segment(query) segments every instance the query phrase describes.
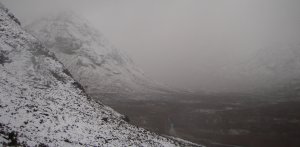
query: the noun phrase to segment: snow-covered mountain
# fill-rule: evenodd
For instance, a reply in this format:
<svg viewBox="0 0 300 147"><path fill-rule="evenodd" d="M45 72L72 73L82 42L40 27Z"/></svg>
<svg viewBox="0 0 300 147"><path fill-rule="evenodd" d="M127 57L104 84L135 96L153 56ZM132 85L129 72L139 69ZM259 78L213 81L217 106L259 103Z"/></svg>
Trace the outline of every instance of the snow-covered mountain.
<svg viewBox="0 0 300 147"><path fill-rule="evenodd" d="M295 84L300 82L300 43L287 43L285 44L279 44L268 46L263 47L250 56L234 64L225 66L217 73L213 76L219 77L218 82L222 82L225 87L231 90L236 91L242 90L243 91L263 91L261 92L277 89L283 88L287 86Z"/></svg>
<svg viewBox="0 0 300 147"><path fill-rule="evenodd" d="M19 21L0 3L0 146L5 145L42 146L128 146L197 146L190 143L177 141L159 136L146 130L131 125L124 121L124 117L110 108L94 101L86 94L80 84L75 81L70 74L56 58L53 54L48 51L37 39L23 30L19 24ZM119 64L120 64L126 59L120 59ZM98 60L89 62L96 62L98 65ZM57 44L59 46L64 44Z"/></svg>
<svg viewBox="0 0 300 147"><path fill-rule="evenodd" d="M300 44L294 43L296 44L288 44L276 45L268 46L260 50L248 60L248 62L243 64L242 69L242 75L246 76L246 78L250 79L262 86L262 87L256 86L266 91L282 90L292 92L295 87L300 81Z"/></svg>
<svg viewBox="0 0 300 147"><path fill-rule="evenodd" d="M64 12L54 16L40 19L35 21L26 27L27 30L41 40L47 47L50 51L54 52L58 59L62 62L75 78L77 80L84 86L88 93L135 93L156 92L160 92L164 89L161 85L147 77L144 74L125 53L111 45L99 31L91 26L88 21L72 12Z"/></svg>
<svg viewBox="0 0 300 147"><path fill-rule="evenodd" d="M274 79L281 80L287 80L293 78L299 77L300 73L300 45L278 45L274 46L269 46L265 48L258 51L249 61L244 67L244 72L249 74L259 74L262 76L266 76Z"/></svg>

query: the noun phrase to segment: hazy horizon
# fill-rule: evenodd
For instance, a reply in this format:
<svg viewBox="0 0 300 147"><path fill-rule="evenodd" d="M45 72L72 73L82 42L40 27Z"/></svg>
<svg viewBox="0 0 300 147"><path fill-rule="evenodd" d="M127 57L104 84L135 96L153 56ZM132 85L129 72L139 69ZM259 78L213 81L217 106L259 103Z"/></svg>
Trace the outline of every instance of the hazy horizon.
<svg viewBox="0 0 300 147"><path fill-rule="evenodd" d="M264 1L256 0L226 0L221 1L201 0L189 0L185 1L175 0L167 0L163 1L153 0L129 0L125 1L117 0L88 1L78 0L57 0L53 1L39 0L13 1L1 0L25 25L37 18L61 11L72 10L90 21L92 25L101 31L110 42L118 48L127 52L131 58L132 57L136 64L144 70L146 74L156 80L174 87L191 89L196 90L214 88L218 82L212 75L216 74L221 68L238 63L248 58L260 50L269 46L284 45L294 45L294 43L300 43L300 11L298 7L300 5L300 1L268 0Z"/></svg>

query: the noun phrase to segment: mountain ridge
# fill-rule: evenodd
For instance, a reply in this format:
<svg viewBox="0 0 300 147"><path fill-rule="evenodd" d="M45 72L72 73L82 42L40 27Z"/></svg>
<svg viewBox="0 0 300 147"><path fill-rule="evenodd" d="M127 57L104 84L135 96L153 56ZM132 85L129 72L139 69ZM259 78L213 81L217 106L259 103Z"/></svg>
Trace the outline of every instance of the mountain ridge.
<svg viewBox="0 0 300 147"><path fill-rule="evenodd" d="M24 146L199 146L173 140L159 136L146 130L129 124L123 120L123 115L104 105L91 99L84 91L80 84L74 80L68 71L57 59L53 53L49 52L41 42L21 28L16 18L0 3L0 55L1 59L0 72L0 144L4 145L15 146L21 145Z"/></svg>
<svg viewBox="0 0 300 147"><path fill-rule="evenodd" d="M25 27L27 31L39 38L48 48L56 54L56 55L70 71L73 76L87 89L88 93L136 93L159 92L167 91L168 88L159 84L145 75L143 71L137 67L129 56L123 51L114 47L108 41L98 30L91 26L89 22L76 14L66 11L68 12L59 13L55 16L39 19L33 22L32 24Z"/></svg>

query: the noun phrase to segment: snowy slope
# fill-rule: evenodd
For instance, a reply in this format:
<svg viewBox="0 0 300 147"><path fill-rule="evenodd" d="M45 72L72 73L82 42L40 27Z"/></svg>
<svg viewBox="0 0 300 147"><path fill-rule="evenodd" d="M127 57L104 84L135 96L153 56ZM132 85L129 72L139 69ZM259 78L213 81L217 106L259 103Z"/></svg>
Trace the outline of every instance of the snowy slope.
<svg viewBox="0 0 300 147"><path fill-rule="evenodd" d="M94 101L87 96L80 85L74 80L63 66L36 38L22 30L17 19L1 4L0 5L0 144L7 144L12 145L19 144L33 146L82 146L193 146L186 143L177 141L160 136L140 128L130 125L122 119L124 117L108 107Z"/></svg>
<svg viewBox="0 0 300 147"><path fill-rule="evenodd" d="M57 57L68 69L77 81L78 80L84 87L88 93L134 93L157 92L165 88L147 77L143 73L124 52L112 46L99 31L92 27L89 22L82 18L72 12L65 12L54 16L40 19L27 26L26 29L32 34L33 34L43 42Z"/></svg>

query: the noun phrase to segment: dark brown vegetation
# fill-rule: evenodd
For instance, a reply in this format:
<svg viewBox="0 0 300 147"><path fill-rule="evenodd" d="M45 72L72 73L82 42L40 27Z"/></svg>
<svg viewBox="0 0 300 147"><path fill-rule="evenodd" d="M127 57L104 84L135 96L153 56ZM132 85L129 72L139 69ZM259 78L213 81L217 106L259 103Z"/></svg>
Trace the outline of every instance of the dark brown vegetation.
<svg viewBox="0 0 300 147"><path fill-rule="evenodd" d="M228 147L232 146L255 147L298 147L300 144L300 101L294 100L276 100L255 95L243 94L212 94L190 95L181 95L177 94L171 95L153 95L141 96L147 98L139 99L141 95L136 97L121 95L103 94L106 99L101 99L104 103L129 116L131 123L143 127L161 134L175 136L198 143L205 144L209 147Z"/></svg>

